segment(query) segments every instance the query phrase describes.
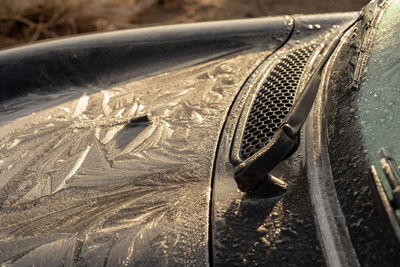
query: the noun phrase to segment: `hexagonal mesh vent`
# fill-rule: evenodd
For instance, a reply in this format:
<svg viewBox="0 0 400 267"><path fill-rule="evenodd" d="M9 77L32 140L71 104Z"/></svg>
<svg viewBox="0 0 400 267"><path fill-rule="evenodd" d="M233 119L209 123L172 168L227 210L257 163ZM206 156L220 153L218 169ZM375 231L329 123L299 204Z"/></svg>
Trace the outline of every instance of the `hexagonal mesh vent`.
<svg viewBox="0 0 400 267"><path fill-rule="evenodd" d="M313 45L296 50L288 55L279 60L269 75L261 88L258 92L250 110L244 130L240 151L240 157L244 160L250 157L262 148L266 146L285 118L293 104L295 97L296 91L300 78L309 58L316 46Z"/></svg>

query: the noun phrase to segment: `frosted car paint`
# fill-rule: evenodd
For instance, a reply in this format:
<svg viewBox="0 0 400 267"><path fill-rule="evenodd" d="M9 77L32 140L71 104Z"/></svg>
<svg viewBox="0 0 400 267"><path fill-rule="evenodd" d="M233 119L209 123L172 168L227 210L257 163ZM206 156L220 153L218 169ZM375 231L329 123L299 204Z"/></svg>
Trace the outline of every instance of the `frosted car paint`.
<svg viewBox="0 0 400 267"><path fill-rule="evenodd" d="M295 248L298 253L290 253L294 248L286 242L297 238L282 222L291 222L306 214L303 220L312 223L309 198L294 198L288 208L294 216L281 212L261 213L271 204L262 200L247 200L229 183L211 185L216 151L231 144L225 140L226 127L241 110L231 107L241 88L248 87L252 79L277 56L318 39L328 43L339 30L357 16L353 14L343 14L271 18L243 21L244 27L238 27L239 21L169 27L164 35L163 28L79 37L7 50L0 53L2 98L1 109L0 180L2 184L0 230L1 262L12 265L41 264L56 265L62 262L80 265L176 265L203 265L226 262L259 264L287 262L292 263L322 263L324 259L319 244L315 243L317 250L314 254L310 246L318 239L313 226L303 229L313 241ZM214 204L218 204L218 199L233 191L224 204L242 205L243 215L236 217L235 209L228 209L226 213L235 227L210 228L209 206L212 189ZM289 177L303 197L305 191L298 159ZM210 232L216 235L224 234L245 243L211 241ZM132 118L148 115L149 121L142 124L129 125ZM272 222L274 226L265 231L248 225L249 220L266 226ZM229 159L216 163L229 167ZM301 250L310 252L310 257L304 258ZM248 213L255 210L260 216Z"/></svg>

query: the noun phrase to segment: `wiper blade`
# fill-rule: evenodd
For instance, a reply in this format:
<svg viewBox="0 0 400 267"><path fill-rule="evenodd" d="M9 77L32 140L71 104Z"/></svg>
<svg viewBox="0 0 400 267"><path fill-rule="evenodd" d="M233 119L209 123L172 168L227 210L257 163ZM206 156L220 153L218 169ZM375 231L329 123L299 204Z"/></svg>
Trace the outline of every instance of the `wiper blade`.
<svg viewBox="0 0 400 267"><path fill-rule="evenodd" d="M361 33L356 34L357 28L352 37L353 41L350 47L349 53L350 55L350 60L348 66L348 71L350 82L349 87L353 90L359 90L360 84L363 68L364 70L368 57L368 52L371 45L375 29L383 7L387 3L384 0L380 1L376 0L372 1L362 9L360 15L362 19L360 23L360 28L358 31Z"/></svg>

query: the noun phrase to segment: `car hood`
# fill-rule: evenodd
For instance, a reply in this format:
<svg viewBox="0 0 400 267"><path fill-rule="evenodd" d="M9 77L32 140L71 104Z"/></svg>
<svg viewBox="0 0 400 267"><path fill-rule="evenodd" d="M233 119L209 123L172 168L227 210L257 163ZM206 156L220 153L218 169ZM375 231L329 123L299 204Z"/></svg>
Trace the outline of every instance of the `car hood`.
<svg viewBox="0 0 400 267"><path fill-rule="evenodd" d="M0 221L2 233L3 261L27 253L20 260L27 264L41 258L45 262L53 258L57 263L62 259L74 259L71 255L78 255L91 266L101 264L106 260L110 265L121 264L125 261L150 264L208 262L208 220L211 176L215 152L221 128L233 98L242 84L265 53L257 53L225 60L220 60L121 85L97 92L78 88L61 93L21 97L3 108L4 121L19 109L23 113L27 108L54 102L54 106L17 119L2 126L1 155L2 170L0 178L2 188ZM131 118L144 117L144 121L135 123Z"/></svg>
<svg viewBox="0 0 400 267"><path fill-rule="evenodd" d="M91 50L113 49L109 41L113 35L100 35L71 40L40 44L1 52L4 100L0 105L1 136L0 145L0 261L6 264L25 265L122 265L141 264L146 265L209 264L209 223L211 187L215 156L226 117L241 87L261 62L284 44L294 31L292 18L278 18L254 20L258 33L237 33L233 22L221 41L214 37L222 34L209 25L214 32L200 26L203 35L190 32L190 28L166 28L171 36L151 37L152 29L134 33L131 38L138 42L129 47L125 38L125 48L112 52L122 61L114 60L107 64L109 54L99 54L95 65L90 65ZM158 59L135 62L135 56L139 59L143 48L152 50ZM349 17L337 15L334 21L343 24ZM170 44L183 43L192 40L183 50ZM149 44L162 44L169 49L155 49ZM187 34L185 38L171 38L178 33ZM317 34L327 31L316 26ZM303 32L296 37L310 35ZM121 35L126 37L132 32L126 32ZM58 66L53 73L51 66ZM130 60L123 61L124 56Z"/></svg>

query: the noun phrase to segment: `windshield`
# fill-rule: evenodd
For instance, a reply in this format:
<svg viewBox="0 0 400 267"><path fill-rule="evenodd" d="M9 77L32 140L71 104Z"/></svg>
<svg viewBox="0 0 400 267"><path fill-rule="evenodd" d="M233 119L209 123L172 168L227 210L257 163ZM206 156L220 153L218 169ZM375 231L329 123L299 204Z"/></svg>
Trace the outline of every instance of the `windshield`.
<svg viewBox="0 0 400 267"><path fill-rule="evenodd" d="M383 147L390 151L393 157L399 161L400 159L400 144L399 140L400 134L400 55L399 51L400 43L400 1L391 1L380 20L373 39L369 59L364 72L359 92L357 94L358 115L361 126L362 137L369 163L379 166L379 155L378 151ZM382 181L386 191L391 196L389 183ZM382 172L380 177L384 177Z"/></svg>

